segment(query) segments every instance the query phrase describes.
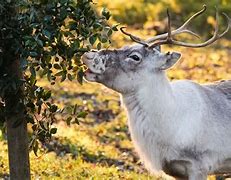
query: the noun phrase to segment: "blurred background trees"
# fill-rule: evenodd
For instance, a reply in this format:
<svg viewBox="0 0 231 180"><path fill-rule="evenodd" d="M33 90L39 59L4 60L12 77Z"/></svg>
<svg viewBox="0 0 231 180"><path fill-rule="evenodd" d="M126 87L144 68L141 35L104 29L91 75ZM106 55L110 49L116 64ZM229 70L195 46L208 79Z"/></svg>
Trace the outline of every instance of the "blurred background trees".
<svg viewBox="0 0 231 180"><path fill-rule="evenodd" d="M231 2L228 0L209 0L211 1L190 0L186 1L182 0L140 0L132 1L114 0L113 3L109 0L99 0L98 2L100 6L104 6L109 8L112 14L112 19L117 22L138 28L142 28L150 30L156 30L156 33L163 33L166 29L166 9L169 8L171 13L172 21L174 26L178 26L194 13L201 9L203 7L203 3L207 5L207 12L192 23L191 28L199 32L203 35L207 36L212 34L212 30L208 31L210 29L215 25L215 21L214 17L215 11L216 6L219 10L221 12L229 13L231 8ZM221 16L221 26L224 26L225 23L223 18ZM200 31L202 26L204 31Z"/></svg>

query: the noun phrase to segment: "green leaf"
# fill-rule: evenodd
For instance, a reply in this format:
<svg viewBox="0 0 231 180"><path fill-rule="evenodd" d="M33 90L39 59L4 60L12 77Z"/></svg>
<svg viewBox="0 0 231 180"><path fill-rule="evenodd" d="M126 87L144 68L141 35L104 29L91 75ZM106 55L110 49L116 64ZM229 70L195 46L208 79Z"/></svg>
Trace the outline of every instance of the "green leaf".
<svg viewBox="0 0 231 180"><path fill-rule="evenodd" d="M78 118L77 119L76 117L74 122L79 125L80 125Z"/></svg>
<svg viewBox="0 0 231 180"><path fill-rule="evenodd" d="M47 78L50 83L51 80L51 75L52 71L50 70L48 70L47 74Z"/></svg>
<svg viewBox="0 0 231 180"><path fill-rule="evenodd" d="M93 23L93 28L100 31L104 28L103 27L100 23L95 23L94 25Z"/></svg>
<svg viewBox="0 0 231 180"><path fill-rule="evenodd" d="M63 72L61 79L61 83L62 82L66 79L66 73Z"/></svg>
<svg viewBox="0 0 231 180"><path fill-rule="evenodd" d="M112 29L109 29L107 33L107 36L111 36L113 32Z"/></svg>
<svg viewBox="0 0 231 180"><path fill-rule="evenodd" d="M42 31L43 35L49 39L51 38L51 34L48 30L44 29Z"/></svg>
<svg viewBox="0 0 231 180"><path fill-rule="evenodd" d="M111 16L109 11L105 8L103 8L102 13L102 15L107 19L105 20L109 20L110 16Z"/></svg>
<svg viewBox="0 0 231 180"><path fill-rule="evenodd" d="M43 47L43 41L39 39L38 38L37 42L40 47Z"/></svg>
<svg viewBox="0 0 231 180"><path fill-rule="evenodd" d="M48 100L51 96L51 91L46 91L44 94L43 99L44 101Z"/></svg>
<svg viewBox="0 0 231 180"><path fill-rule="evenodd" d="M66 121L67 125L70 125L71 123L72 118L73 117L69 116Z"/></svg>
<svg viewBox="0 0 231 180"><path fill-rule="evenodd" d="M57 132L57 128L51 128L50 133L52 134L56 134Z"/></svg>
<svg viewBox="0 0 231 180"><path fill-rule="evenodd" d="M85 118L86 117L88 113L84 111L82 111L78 113L77 117L80 118Z"/></svg>
<svg viewBox="0 0 231 180"><path fill-rule="evenodd" d="M37 57L38 55L38 53L36 52L30 52L30 56L33 57Z"/></svg>
<svg viewBox="0 0 231 180"><path fill-rule="evenodd" d="M102 44L99 42L97 45L97 49L100 50L102 48Z"/></svg>
<svg viewBox="0 0 231 180"><path fill-rule="evenodd" d="M67 10L64 8L62 8L60 12L60 16L61 20L64 20L67 16Z"/></svg>
<svg viewBox="0 0 231 180"><path fill-rule="evenodd" d="M59 2L63 5L69 1L67 0L62 0Z"/></svg>
<svg viewBox="0 0 231 180"><path fill-rule="evenodd" d="M67 74L68 80L70 81L74 80L73 79L71 74Z"/></svg>
<svg viewBox="0 0 231 180"><path fill-rule="evenodd" d="M33 151L36 156L39 156L37 155L38 149L38 141L36 139L33 144Z"/></svg>
<svg viewBox="0 0 231 180"><path fill-rule="evenodd" d="M36 77L36 72L34 67L32 65L30 68L30 72L32 77Z"/></svg>
<svg viewBox="0 0 231 180"><path fill-rule="evenodd" d="M101 37L100 40L102 43L106 43L107 42L107 38L105 37ZM101 45L100 48L101 50Z"/></svg>
<svg viewBox="0 0 231 180"><path fill-rule="evenodd" d="M114 31L118 31L118 26L121 24L115 24L117 25L113 25L111 29Z"/></svg>
<svg viewBox="0 0 231 180"><path fill-rule="evenodd" d="M83 82L83 79L84 73L82 68L80 68L77 73L77 80L82 86Z"/></svg>
<svg viewBox="0 0 231 180"><path fill-rule="evenodd" d="M93 43L95 43L97 39L97 35L93 34L95 35L92 35L89 39L90 44L93 45L95 44Z"/></svg>
<svg viewBox="0 0 231 180"><path fill-rule="evenodd" d="M51 105L50 110L52 113L56 112L58 109L59 108L55 105Z"/></svg>
<svg viewBox="0 0 231 180"><path fill-rule="evenodd" d="M20 60L20 69L21 67L24 71L27 67L28 65L28 63L27 59L23 58L21 59Z"/></svg>
<svg viewBox="0 0 231 180"><path fill-rule="evenodd" d="M73 21L69 22L69 25L68 26L70 31L78 29L77 28L77 22Z"/></svg>
<svg viewBox="0 0 231 180"><path fill-rule="evenodd" d="M59 72L54 75L56 76L62 76L64 72L63 71L59 71Z"/></svg>
<svg viewBox="0 0 231 180"><path fill-rule="evenodd" d="M47 15L44 17L44 21L47 23L51 23L52 19L52 16L51 15Z"/></svg>
<svg viewBox="0 0 231 180"><path fill-rule="evenodd" d="M62 69L60 65L56 63L57 64L55 64L52 66L56 69ZM57 74L56 76L58 76Z"/></svg>
<svg viewBox="0 0 231 180"><path fill-rule="evenodd" d="M33 131L36 131L38 127L37 124L34 124L32 127Z"/></svg>
<svg viewBox="0 0 231 180"><path fill-rule="evenodd" d="M77 111L77 104L75 104L74 107L73 111L73 115L75 115Z"/></svg>
<svg viewBox="0 0 231 180"><path fill-rule="evenodd" d="M34 118L31 116L27 116L27 122L33 124L35 123Z"/></svg>
<svg viewBox="0 0 231 180"><path fill-rule="evenodd" d="M80 42L77 38L76 41L75 39L71 45L73 49L78 49L80 46Z"/></svg>

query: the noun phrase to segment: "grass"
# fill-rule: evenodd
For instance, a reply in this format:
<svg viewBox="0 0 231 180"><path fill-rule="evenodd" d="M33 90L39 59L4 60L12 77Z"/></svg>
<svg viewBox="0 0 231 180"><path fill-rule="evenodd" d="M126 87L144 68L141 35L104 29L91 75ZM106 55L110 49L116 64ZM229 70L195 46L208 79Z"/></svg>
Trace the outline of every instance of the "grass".
<svg viewBox="0 0 231 180"><path fill-rule="evenodd" d="M48 87L50 85L45 81L39 82L48 88L53 88L57 102L60 101L60 105L77 103L79 106L84 105L86 110L89 114L87 118L83 120L81 120L80 125L75 125L67 126L65 122L61 121L56 124L58 131L54 138L50 143L42 145L37 158L31 151L30 155L32 179L97 179L155 179L154 177L150 176L140 163L131 143L126 123L126 116L120 105L118 94L107 89L99 85L85 84L81 86L75 82L71 83L69 82L63 83L53 87ZM0 179L8 175L7 150L6 140L2 140L0 143Z"/></svg>

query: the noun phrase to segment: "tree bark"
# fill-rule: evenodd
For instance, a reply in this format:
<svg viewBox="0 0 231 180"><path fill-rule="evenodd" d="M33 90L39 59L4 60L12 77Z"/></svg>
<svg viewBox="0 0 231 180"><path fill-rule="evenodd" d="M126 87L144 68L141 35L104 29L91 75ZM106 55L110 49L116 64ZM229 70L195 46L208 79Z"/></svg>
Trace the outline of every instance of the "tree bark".
<svg viewBox="0 0 231 180"><path fill-rule="evenodd" d="M7 96L6 95L5 101L5 105L7 109L8 114L6 118L7 130L8 152L10 172L10 179L13 180L30 180L30 170L29 155L27 127L27 123L25 117L25 107L23 103L23 97L24 99L23 90L23 86L22 86L14 93ZM15 75L19 78L18 79L22 78L22 74L19 67L19 60L15 60L12 64L10 69L10 73ZM21 103L22 106L17 106Z"/></svg>
<svg viewBox="0 0 231 180"><path fill-rule="evenodd" d="M30 173L29 154L28 146L27 127L27 122L23 121L20 125L15 128L14 125L15 120L14 122L13 116L12 118L7 119L7 131L8 151L9 162L10 172L10 179L13 180L30 180Z"/></svg>

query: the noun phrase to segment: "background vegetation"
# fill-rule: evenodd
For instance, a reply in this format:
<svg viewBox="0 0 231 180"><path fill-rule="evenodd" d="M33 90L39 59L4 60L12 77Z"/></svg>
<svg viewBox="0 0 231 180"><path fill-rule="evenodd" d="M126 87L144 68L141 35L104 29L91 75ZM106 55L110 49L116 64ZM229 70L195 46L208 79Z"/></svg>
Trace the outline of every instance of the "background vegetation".
<svg viewBox="0 0 231 180"><path fill-rule="evenodd" d="M57 114L56 119L57 133L52 141L39 144L40 148L36 156L31 152L31 163L32 179L141 179L156 179L145 170L135 152L131 142L126 122L126 115L120 103L118 94L98 84L89 84L84 82L82 86L75 80L73 81L59 82L53 85L45 78L38 78L38 85L43 86L45 90L50 90L55 93L52 102L60 107L77 105L80 112L84 111L88 113L87 117L84 120L81 116L77 119L79 124L69 125L66 114ZM111 11L112 17L110 24L120 23L129 26L130 31L145 38L165 31L166 27L166 7L169 7L172 13L173 25L177 26L193 13L201 9L203 4L207 4L208 8L207 14L193 22L191 27L205 38L211 36L214 23L214 6L219 7L220 11L224 11L231 17L231 2L227 0L194 1L190 0L186 2L182 0L139 0L135 1L121 0L97 0L95 7L97 12L101 13L103 7L107 7ZM188 79L203 83L211 82L224 79L231 79L231 45L230 38L230 34L209 48L196 49L173 47L164 47L162 51L173 50L180 51L183 55L181 61L172 69L167 73L172 80L184 79ZM6 143L4 134L0 134L0 178L7 178L9 173L7 159ZM125 44L133 43L119 32L118 32L113 34L111 48L115 47L119 47ZM188 37L184 36L181 38L194 41ZM32 127L29 127L30 131L33 131ZM221 25L224 26L223 20Z"/></svg>

